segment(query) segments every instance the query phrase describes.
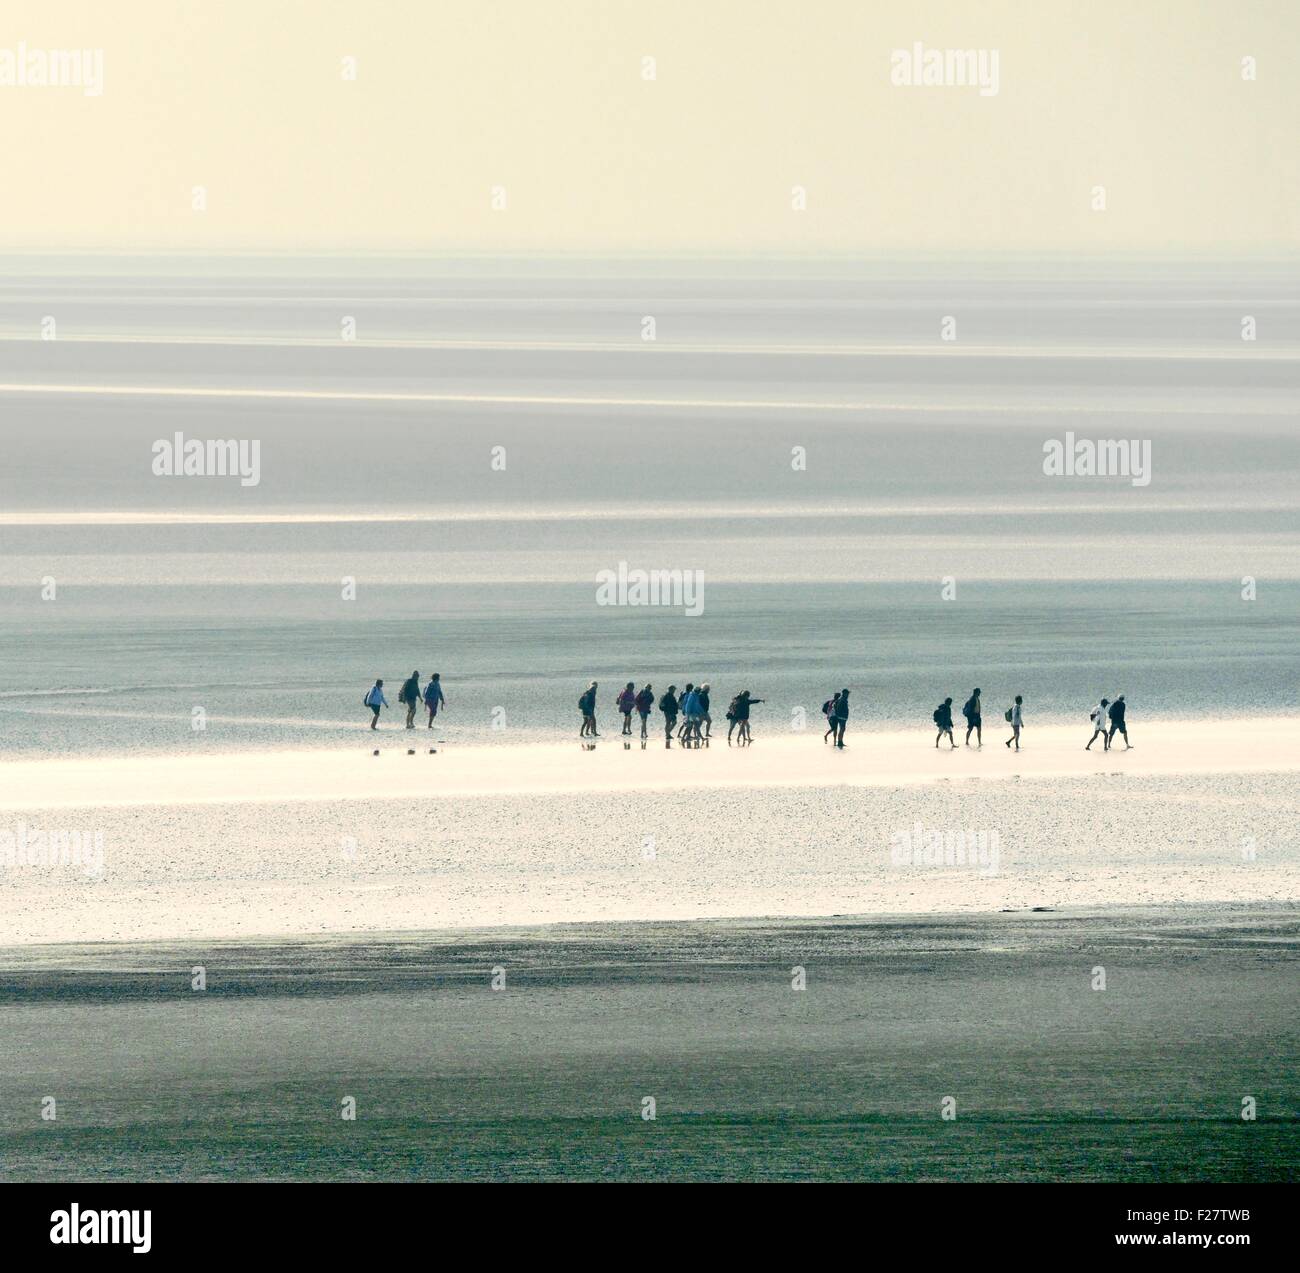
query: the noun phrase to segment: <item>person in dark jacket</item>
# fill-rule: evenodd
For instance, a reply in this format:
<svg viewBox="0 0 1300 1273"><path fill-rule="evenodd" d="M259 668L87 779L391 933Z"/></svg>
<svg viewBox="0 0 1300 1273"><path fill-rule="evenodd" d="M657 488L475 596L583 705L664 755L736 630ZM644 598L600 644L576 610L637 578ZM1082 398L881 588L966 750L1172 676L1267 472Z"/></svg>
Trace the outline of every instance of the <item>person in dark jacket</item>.
<svg viewBox="0 0 1300 1273"><path fill-rule="evenodd" d="M980 696L981 691L978 687L973 690L971 697L963 707L962 711L967 723L967 728L964 745L968 745L972 730L977 734L977 746L982 747L982 722Z"/></svg>
<svg viewBox="0 0 1300 1273"><path fill-rule="evenodd" d="M637 695L635 702L636 709L640 718L641 729L640 738L646 739L648 731L648 717L654 706L654 696L652 687L648 682Z"/></svg>
<svg viewBox="0 0 1300 1273"><path fill-rule="evenodd" d="M419 674L417 669L403 684L398 694L399 702L406 706L406 718L405 727L413 730L415 713L422 700L422 696L419 684Z"/></svg>
<svg viewBox="0 0 1300 1273"><path fill-rule="evenodd" d="M579 700L579 707L583 720L580 736L598 737L595 716L595 707L598 683L593 680Z"/></svg>
<svg viewBox="0 0 1300 1273"><path fill-rule="evenodd" d="M711 736L711 719L709 703L710 687L709 683L702 683L697 692L700 714L700 722L704 727L703 737L706 741ZM699 729L697 725L696 734L699 735Z"/></svg>
<svg viewBox="0 0 1300 1273"><path fill-rule="evenodd" d="M849 689L843 688L837 697L833 711L833 722L835 726L835 736L834 745L839 748L844 748L844 734L849 714Z"/></svg>
<svg viewBox="0 0 1300 1273"><path fill-rule="evenodd" d="M678 716L680 709L680 703L676 696L676 685L670 685L667 692L660 698L659 707L664 716L665 736L666 741L670 742L675 731Z"/></svg>
<svg viewBox="0 0 1300 1273"><path fill-rule="evenodd" d="M446 701L440 680L440 673L434 673L427 684L424 693L424 702L428 712L428 728L432 730L435 717L440 707L445 707Z"/></svg>
<svg viewBox="0 0 1300 1273"><path fill-rule="evenodd" d="M1125 696L1121 693L1109 707L1110 730L1107 739L1107 748L1108 750L1117 731L1125 738L1126 750L1131 748L1125 722Z"/></svg>
<svg viewBox="0 0 1300 1273"><path fill-rule="evenodd" d="M739 729L737 743L747 744L753 741L750 733L749 716L750 708L754 705L764 702L765 700L753 698L749 690L744 690L737 697L735 701L735 716Z"/></svg>
<svg viewBox="0 0 1300 1273"><path fill-rule="evenodd" d="M955 741L953 737L952 698L948 696L933 713L933 719L938 729L935 745L937 749L943 736L947 734L951 747L955 750Z"/></svg>

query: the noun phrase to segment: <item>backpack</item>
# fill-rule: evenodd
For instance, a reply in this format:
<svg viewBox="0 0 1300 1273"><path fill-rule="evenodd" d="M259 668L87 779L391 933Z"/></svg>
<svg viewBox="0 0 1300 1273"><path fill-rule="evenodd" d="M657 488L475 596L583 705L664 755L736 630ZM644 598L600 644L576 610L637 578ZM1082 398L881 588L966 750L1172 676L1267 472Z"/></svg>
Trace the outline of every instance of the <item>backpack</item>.
<svg viewBox="0 0 1300 1273"><path fill-rule="evenodd" d="M933 713L932 718L935 724L938 725L941 723L942 709L936 708Z"/></svg>
<svg viewBox="0 0 1300 1273"><path fill-rule="evenodd" d="M661 711L667 715L670 711L676 714L677 708L677 703L669 705L669 697L666 692L659 700L659 707Z"/></svg>
<svg viewBox="0 0 1300 1273"><path fill-rule="evenodd" d="M1099 707L1095 707L1089 714L1089 720L1094 723L1096 723L1100 720L1102 713L1102 709Z"/></svg>
<svg viewBox="0 0 1300 1273"><path fill-rule="evenodd" d="M1005 721L1009 723L1012 722L1013 716L1013 708L1007 708L1004 714Z"/></svg>
<svg viewBox="0 0 1300 1273"><path fill-rule="evenodd" d="M730 702L726 714L726 719L731 720L735 719L739 702L739 696L735 696Z"/></svg>
<svg viewBox="0 0 1300 1273"><path fill-rule="evenodd" d="M363 706L371 707L370 700L370 692L368 691L363 697Z"/></svg>
<svg viewBox="0 0 1300 1273"><path fill-rule="evenodd" d="M973 714L973 708L974 698L972 697L966 701L962 709L962 713L968 720L972 718Z"/></svg>
<svg viewBox="0 0 1300 1273"><path fill-rule="evenodd" d="M824 716L830 716L834 703L834 699L828 699L823 704L821 709Z"/></svg>

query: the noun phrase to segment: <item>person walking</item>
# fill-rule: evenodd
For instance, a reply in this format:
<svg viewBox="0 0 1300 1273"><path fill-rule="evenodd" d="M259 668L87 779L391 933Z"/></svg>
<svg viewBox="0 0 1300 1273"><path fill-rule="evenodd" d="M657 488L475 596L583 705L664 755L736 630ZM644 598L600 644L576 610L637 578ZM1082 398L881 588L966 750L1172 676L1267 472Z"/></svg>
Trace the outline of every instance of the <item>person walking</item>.
<svg viewBox="0 0 1300 1273"><path fill-rule="evenodd" d="M1125 696L1121 693L1110 706L1109 711L1110 729L1107 739L1107 750L1109 750L1116 732L1121 733L1124 738L1127 750L1131 748L1126 726L1126 715Z"/></svg>
<svg viewBox="0 0 1300 1273"><path fill-rule="evenodd" d="M678 740L685 743L689 730L689 719L687 713L688 702L691 698L695 688L693 684L688 682L680 698L681 724L678 733Z"/></svg>
<svg viewBox="0 0 1300 1273"><path fill-rule="evenodd" d="M633 682L628 682L616 699L617 708L624 718L622 733L629 736L632 732L631 715L636 705L636 692Z"/></svg>
<svg viewBox="0 0 1300 1273"><path fill-rule="evenodd" d="M750 711L751 707L766 700L753 698L749 690L744 690L736 699L736 714L739 727L738 744L747 745L753 741L750 731Z"/></svg>
<svg viewBox="0 0 1300 1273"><path fill-rule="evenodd" d="M1022 724L1022 696L1016 695L1013 706L1007 710L1006 717L1012 728L1012 737L1004 742L1009 749L1014 741L1016 752L1019 748L1019 740Z"/></svg>
<svg viewBox="0 0 1300 1273"><path fill-rule="evenodd" d="M405 728L414 729L414 715L422 699L419 683L419 674L416 670L404 683L399 692L399 702L406 707L406 717Z"/></svg>
<svg viewBox="0 0 1300 1273"><path fill-rule="evenodd" d="M377 728L381 708L389 706L383 693L383 679L377 679L373 687L368 691L363 700L364 704L372 710L372 720L369 727L373 730Z"/></svg>
<svg viewBox="0 0 1300 1273"><path fill-rule="evenodd" d="M850 692L848 688L844 688L840 692L836 700L833 719L835 727L834 745L841 750L844 746L844 735L849 715L849 700Z"/></svg>
<svg viewBox="0 0 1300 1273"><path fill-rule="evenodd" d="M664 716L665 734L666 742L670 744L676 728L680 705L676 695L676 685L669 685L667 692L660 698L659 707Z"/></svg>
<svg viewBox="0 0 1300 1273"><path fill-rule="evenodd" d="M697 692L700 715L700 722L704 728L703 738L707 740L711 734L711 720L709 699L710 691L710 683L702 683Z"/></svg>
<svg viewBox="0 0 1300 1273"><path fill-rule="evenodd" d="M596 726L595 713L595 707L598 683L594 680L580 698L578 703L582 718L582 726L580 732L580 737L599 737Z"/></svg>
<svg viewBox="0 0 1300 1273"><path fill-rule="evenodd" d="M727 743L731 745L733 732L739 725L738 707L740 700L739 694L732 698L728 705L726 716L728 723Z"/></svg>
<svg viewBox="0 0 1300 1273"><path fill-rule="evenodd" d="M1090 712L1089 717L1094 726L1094 732L1084 750L1089 750L1098 737L1102 737L1105 751L1109 749L1109 737L1108 700L1103 696Z"/></svg>
<svg viewBox="0 0 1300 1273"><path fill-rule="evenodd" d="M825 701L821 709L827 722L827 728L823 736L824 745L834 736L836 728L835 713L840 694L837 690L832 698Z"/></svg>
<svg viewBox="0 0 1300 1273"><path fill-rule="evenodd" d="M963 706L962 712L967 722L967 728L965 738L965 745L969 746L970 734L974 731L977 737L977 746L982 747L982 721L980 695L982 691L977 687L973 691L971 696Z"/></svg>
<svg viewBox="0 0 1300 1273"><path fill-rule="evenodd" d="M440 681L440 673L434 673L427 684L423 696L423 700L428 713L427 728L432 729L435 718L440 707L445 707L446 702Z"/></svg>
<svg viewBox="0 0 1300 1273"><path fill-rule="evenodd" d="M697 689L688 687L688 691L682 704L685 721L681 738L684 745L700 742L699 724L700 718L699 693Z"/></svg>
<svg viewBox="0 0 1300 1273"><path fill-rule="evenodd" d="M641 730L640 737L644 740L648 735L648 717L654 706L654 696L652 687L648 682L637 695L635 701L636 709L640 717Z"/></svg>
<svg viewBox="0 0 1300 1273"><path fill-rule="evenodd" d="M952 698L948 696L933 714L933 720L937 727L938 731L936 738L935 747L937 749L943 736L947 735L949 739L951 748L955 750L955 741L953 737Z"/></svg>

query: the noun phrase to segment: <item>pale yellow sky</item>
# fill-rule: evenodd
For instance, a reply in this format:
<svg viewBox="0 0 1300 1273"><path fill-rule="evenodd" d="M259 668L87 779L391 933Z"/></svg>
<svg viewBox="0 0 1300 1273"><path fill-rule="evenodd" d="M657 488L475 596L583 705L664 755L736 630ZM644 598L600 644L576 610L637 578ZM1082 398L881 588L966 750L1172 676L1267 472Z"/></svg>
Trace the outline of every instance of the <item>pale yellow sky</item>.
<svg viewBox="0 0 1300 1273"><path fill-rule="evenodd" d="M209 0L67 0L42 6L5 1L0 50L103 48L103 94L93 98L72 87L0 86L0 143L5 169L0 250L215 251L735 252L830 253L1033 251L1220 254L1294 252L1300 242L1297 124L1300 120L1300 5L1294 0L990 0L781 0ZM999 93L982 97L974 87L901 87L890 83L891 50L924 47L997 50ZM791 210L793 186L807 189L807 211ZM1258 59L1257 80L1242 80L1241 58ZM207 211L192 210L192 187L206 187ZM1106 211L1093 211L1093 186L1106 187ZM343 79L343 57L356 57L356 82ZM492 210L492 187L505 187L506 209ZM656 79L642 79L645 56L656 59Z"/></svg>

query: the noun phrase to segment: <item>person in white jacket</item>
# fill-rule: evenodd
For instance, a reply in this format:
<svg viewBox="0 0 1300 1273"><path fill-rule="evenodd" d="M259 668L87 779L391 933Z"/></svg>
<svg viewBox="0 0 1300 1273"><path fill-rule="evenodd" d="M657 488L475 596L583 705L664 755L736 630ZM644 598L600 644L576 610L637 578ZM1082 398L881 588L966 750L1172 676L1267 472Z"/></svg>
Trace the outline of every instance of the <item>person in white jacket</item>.
<svg viewBox="0 0 1300 1273"><path fill-rule="evenodd" d="M1013 706L1010 710L1010 723L1013 731L1011 739L1006 740L1005 744L1009 749L1014 741L1015 750L1019 751L1019 740L1022 724L1022 696L1016 695Z"/></svg>
<svg viewBox="0 0 1300 1273"><path fill-rule="evenodd" d="M372 730L376 728L381 708L389 706L383 692L383 680L378 678L374 685L364 698L365 705L371 708L373 714L370 726Z"/></svg>
<svg viewBox="0 0 1300 1273"><path fill-rule="evenodd" d="M1103 697L1090 713L1090 719L1094 725L1094 733L1084 750L1089 750L1099 735L1104 739L1104 749L1109 750L1108 731L1109 727L1107 710L1109 701Z"/></svg>

